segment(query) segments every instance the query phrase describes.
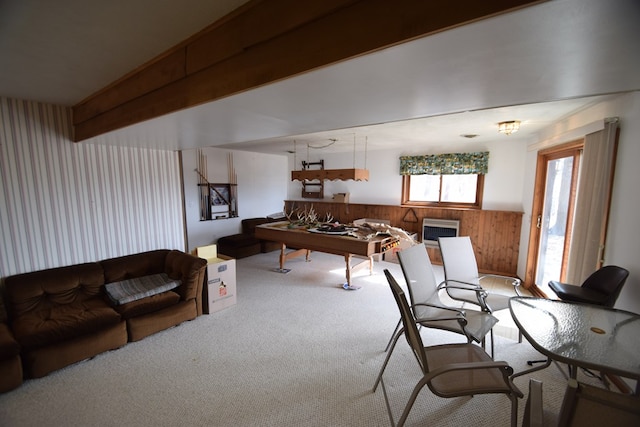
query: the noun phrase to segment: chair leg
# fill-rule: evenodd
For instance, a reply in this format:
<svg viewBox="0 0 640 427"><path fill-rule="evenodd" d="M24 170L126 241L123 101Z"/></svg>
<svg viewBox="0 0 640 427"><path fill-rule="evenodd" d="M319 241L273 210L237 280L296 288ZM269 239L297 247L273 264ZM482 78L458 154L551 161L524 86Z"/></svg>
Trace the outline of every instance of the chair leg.
<svg viewBox="0 0 640 427"><path fill-rule="evenodd" d="M405 407L401 417L395 427L402 427L406 421L412 407L418 395L424 386L427 382L427 378L423 377L416 385Z"/></svg>
<svg viewBox="0 0 640 427"><path fill-rule="evenodd" d="M375 392L378 386L381 381L384 370L385 370L397 342L404 330L402 329L393 335L392 339L392 343L388 351L387 351L385 359L381 368L379 374L373 387L372 392Z"/></svg>
<svg viewBox="0 0 640 427"><path fill-rule="evenodd" d="M401 324L401 319L400 319L397 324L391 337L386 347L385 348L385 352L387 352L388 351L395 336L400 328Z"/></svg>
<svg viewBox="0 0 640 427"><path fill-rule="evenodd" d="M494 336L493 327L490 331L491 347L491 357L493 360L495 355L494 342Z"/></svg>
<svg viewBox="0 0 640 427"><path fill-rule="evenodd" d="M512 404L511 407L511 427L517 427L518 417L518 397L513 394L509 394L509 400L510 398Z"/></svg>
<svg viewBox="0 0 640 427"><path fill-rule="evenodd" d="M383 380L381 379L380 383L381 383L382 388L388 415L392 427L396 427L393 417L392 410L389 401L387 392L386 387Z"/></svg>

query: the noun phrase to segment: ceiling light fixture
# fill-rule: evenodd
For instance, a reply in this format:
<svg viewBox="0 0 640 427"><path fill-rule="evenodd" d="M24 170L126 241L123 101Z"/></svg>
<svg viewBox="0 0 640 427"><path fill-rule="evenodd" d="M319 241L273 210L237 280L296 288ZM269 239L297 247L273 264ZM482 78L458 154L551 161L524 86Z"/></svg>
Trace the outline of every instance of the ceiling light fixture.
<svg viewBox="0 0 640 427"><path fill-rule="evenodd" d="M520 127L520 121L514 120L516 121L506 121L498 123L498 132L502 133L506 135L509 135L518 131Z"/></svg>
<svg viewBox="0 0 640 427"><path fill-rule="evenodd" d="M354 168L350 169L311 169L293 170L291 172L291 180L309 181L320 180L343 180L368 181L369 177L369 170L366 169L366 159L367 143L365 139L365 169L359 169L355 168L356 140L355 133L354 135L354 141L353 156ZM322 146L311 146L307 143L307 163L309 157L308 153L310 148L319 149L327 148L337 142L337 139L329 139L329 143ZM295 139L294 142L294 165L296 164L295 151Z"/></svg>

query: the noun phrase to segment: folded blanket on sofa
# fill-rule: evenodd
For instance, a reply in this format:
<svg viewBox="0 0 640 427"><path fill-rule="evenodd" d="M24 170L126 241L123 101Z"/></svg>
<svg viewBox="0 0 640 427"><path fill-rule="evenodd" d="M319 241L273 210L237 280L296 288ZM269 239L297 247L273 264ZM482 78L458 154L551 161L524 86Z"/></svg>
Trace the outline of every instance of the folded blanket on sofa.
<svg viewBox="0 0 640 427"><path fill-rule="evenodd" d="M169 278L167 274L161 273L162 274L149 275L117 282L107 283L105 287L107 294L114 304L121 305L147 297L168 291L177 287L181 284L181 280L176 280Z"/></svg>

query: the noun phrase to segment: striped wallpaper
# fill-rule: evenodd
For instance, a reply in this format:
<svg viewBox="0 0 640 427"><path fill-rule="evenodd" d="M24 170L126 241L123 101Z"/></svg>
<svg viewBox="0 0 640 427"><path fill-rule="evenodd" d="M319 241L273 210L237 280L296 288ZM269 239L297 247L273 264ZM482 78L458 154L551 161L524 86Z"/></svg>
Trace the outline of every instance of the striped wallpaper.
<svg viewBox="0 0 640 427"><path fill-rule="evenodd" d="M33 102L0 97L0 278L18 273L97 260L160 248L181 249L185 248L179 161L177 152L71 142L71 117L69 108Z"/></svg>

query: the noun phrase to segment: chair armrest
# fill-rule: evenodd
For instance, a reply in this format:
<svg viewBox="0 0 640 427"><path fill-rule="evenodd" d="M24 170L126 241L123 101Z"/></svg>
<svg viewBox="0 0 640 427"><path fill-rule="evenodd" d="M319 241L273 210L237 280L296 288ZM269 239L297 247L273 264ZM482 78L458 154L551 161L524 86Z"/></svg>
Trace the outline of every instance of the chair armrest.
<svg viewBox="0 0 640 427"><path fill-rule="evenodd" d="M467 323L465 311L463 310L450 307L446 307L433 304L425 303L419 303L411 306L411 307L414 312L415 318L415 323L420 324L423 322L428 322L449 321L454 320L458 322L463 330ZM418 317L415 308L420 306L427 307L446 312L452 312L456 314L451 316L425 317Z"/></svg>
<svg viewBox="0 0 640 427"><path fill-rule="evenodd" d="M490 312L490 310L486 303L487 291L479 285L473 283L465 282L453 279L448 279L450 280L445 280L438 285L438 290L443 289L454 289L472 291L476 293L476 297L478 301L478 305L480 306L482 311ZM458 286L452 286L447 284L451 282L470 286L472 287Z"/></svg>
<svg viewBox="0 0 640 427"><path fill-rule="evenodd" d="M429 372L430 376L435 377L451 371L465 370L486 369L497 368L504 369L509 377L513 372L513 368L505 361L481 361L477 362L467 362L453 363L441 366Z"/></svg>
<svg viewBox="0 0 640 427"><path fill-rule="evenodd" d="M517 296L521 296L520 292L519 291L519 287L521 284L521 280L518 278L507 276L492 274L487 274L482 276L481 277L480 275L479 280L481 280L485 278L492 278L503 279L509 281L511 281L512 286L514 287L514 291L516 292Z"/></svg>
<svg viewBox="0 0 640 427"><path fill-rule="evenodd" d="M415 323L419 325L428 322L453 321L457 321L463 333L467 324L466 314L464 310L427 303L419 303L411 306L413 312L415 317ZM431 308L436 310L440 310L444 312L455 313L455 315L449 316L430 316L426 317L422 316L419 317L415 309L415 308L421 306Z"/></svg>
<svg viewBox="0 0 640 427"><path fill-rule="evenodd" d="M448 307L434 304L426 303L419 303L412 305L411 308L422 306L434 308L446 311L451 311L455 312L464 317L466 315L464 310L455 308L453 307Z"/></svg>
<svg viewBox="0 0 640 427"><path fill-rule="evenodd" d="M481 291L484 289L479 285L474 283L462 281L454 279L445 279L438 285L438 289L446 289L448 286L449 288L462 289L476 291ZM456 283L469 286L464 288L463 286L455 287L447 284L451 282L452 283Z"/></svg>

